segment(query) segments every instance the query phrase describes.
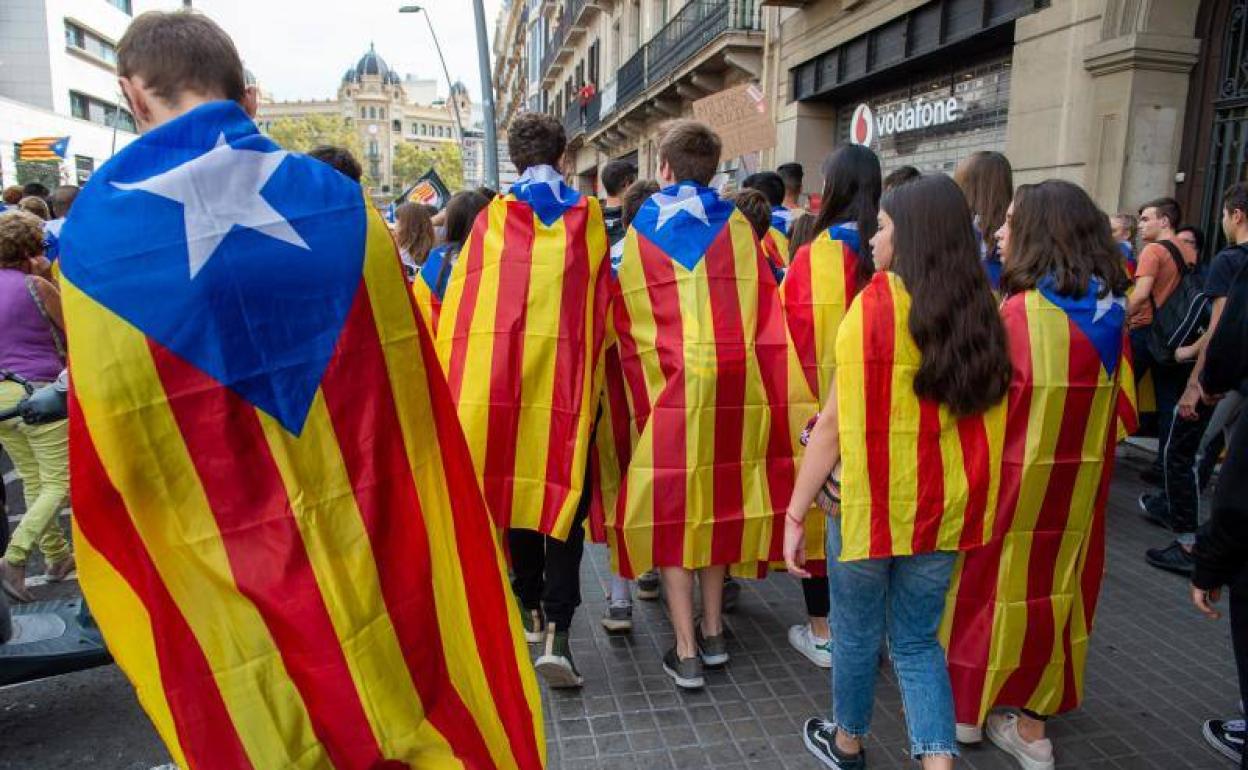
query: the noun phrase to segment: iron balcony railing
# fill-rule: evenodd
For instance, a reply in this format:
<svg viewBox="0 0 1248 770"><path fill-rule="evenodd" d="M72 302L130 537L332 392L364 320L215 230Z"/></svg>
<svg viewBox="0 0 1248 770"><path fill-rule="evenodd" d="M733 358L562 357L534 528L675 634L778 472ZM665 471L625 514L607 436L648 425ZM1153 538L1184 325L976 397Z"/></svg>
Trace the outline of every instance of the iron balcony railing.
<svg viewBox="0 0 1248 770"><path fill-rule="evenodd" d="M595 129L600 121L601 94L595 94L583 108L578 99L566 107L566 111L562 118L566 136L569 141L581 134Z"/></svg>

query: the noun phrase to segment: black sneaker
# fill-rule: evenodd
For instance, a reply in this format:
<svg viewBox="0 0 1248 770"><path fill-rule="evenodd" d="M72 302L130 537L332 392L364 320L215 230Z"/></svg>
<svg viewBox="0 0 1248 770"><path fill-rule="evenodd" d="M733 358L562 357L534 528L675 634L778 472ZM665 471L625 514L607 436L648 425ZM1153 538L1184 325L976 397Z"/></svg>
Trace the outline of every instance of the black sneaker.
<svg viewBox="0 0 1248 770"><path fill-rule="evenodd" d="M659 598L660 594L660 578L657 570L649 570L638 577L636 581L637 589L636 595L638 599L647 600L654 600Z"/></svg>
<svg viewBox="0 0 1248 770"><path fill-rule="evenodd" d="M864 770L866 766L865 759L865 750L853 755L847 755L837 749L835 740L837 729L834 723L811 717L803 726L803 739L808 750L827 767L833 770Z"/></svg>
<svg viewBox="0 0 1248 770"><path fill-rule="evenodd" d="M724 583L722 597L722 609L725 613L734 611L737 606L741 592L741 583L737 581L731 576L727 576Z"/></svg>
<svg viewBox="0 0 1248 770"><path fill-rule="evenodd" d="M1242 718L1235 720L1209 720L1204 722L1202 731L1207 742L1215 749L1238 765L1242 763L1242 757L1245 739L1245 722Z"/></svg>
<svg viewBox="0 0 1248 770"><path fill-rule="evenodd" d="M556 631L552 622L546 629L544 653L535 661L535 669L551 688L559 689L580 687L584 680L576 668L570 651L568 631Z"/></svg>
<svg viewBox="0 0 1248 770"><path fill-rule="evenodd" d="M1158 464L1153 464L1140 472L1140 480L1147 484L1158 487L1164 487L1165 480L1163 467Z"/></svg>
<svg viewBox="0 0 1248 770"><path fill-rule="evenodd" d="M1148 522L1167 529L1171 528L1168 505L1164 493L1155 493L1145 492L1138 497L1137 501L1142 517Z"/></svg>
<svg viewBox="0 0 1248 770"><path fill-rule="evenodd" d="M1194 568L1194 560L1190 553L1183 548L1178 542L1174 541L1168 547L1156 549L1149 549L1146 553L1146 560L1150 565L1163 570L1188 577L1192 575Z"/></svg>
<svg viewBox="0 0 1248 770"><path fill-rule="evenodd" d="M663 669L674 681L677 686L684 689L699 689L704 686L703 667L702 661L696 656L682 659L677 656L676 648L672 647L665 655L663 659Z"/></svg>
<svg viewBox="0 0 1248 770"><path fill-rule="evenodd" d="M723 666L728 663L729 657L723 632L713 636L704 636L699 623L695 629L696 640L699 656L704 666L711 667Z"/></svg>

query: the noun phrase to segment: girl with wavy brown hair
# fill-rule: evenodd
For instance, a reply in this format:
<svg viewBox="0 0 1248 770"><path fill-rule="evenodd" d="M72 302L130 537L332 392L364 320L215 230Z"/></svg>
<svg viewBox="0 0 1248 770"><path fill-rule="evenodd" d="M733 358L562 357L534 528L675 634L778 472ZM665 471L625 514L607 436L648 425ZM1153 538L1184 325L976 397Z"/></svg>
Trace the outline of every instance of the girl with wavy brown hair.
<svg viewBox="0 0 1248 770"><path fill-rule="evenodd" d="M883 197L872 249L877 272L854 300L838 332L831 394L812 432L786 515L784 554L789 570L805 577L805 516L820 489L830 489L827 547L831 608L834 720L808 719L802 734L808 749L831 768L865 768L861 743L869 730L881 642L885 632L902 693L912 755L928 770L951 768L957 751L950 679L937 634L957 552L980 546L990 538L997 491L1004 418L1003 399L1011 377L1005 334L979 257L970 211L958 187L945 176L931 176L896 188Z"/></svg>
<svg viewBox="0 0 1248 770"><path fill-rule="evenodd" d="M1012 168L1007 158L1001 153L992 151L976 151L960 163L955 172L954 179L964 194L972 212L979 242L981 259L993 289L998 289L1002 265L1001 257L997 247L995 235L1003 223L1013 195Z"/></svg>

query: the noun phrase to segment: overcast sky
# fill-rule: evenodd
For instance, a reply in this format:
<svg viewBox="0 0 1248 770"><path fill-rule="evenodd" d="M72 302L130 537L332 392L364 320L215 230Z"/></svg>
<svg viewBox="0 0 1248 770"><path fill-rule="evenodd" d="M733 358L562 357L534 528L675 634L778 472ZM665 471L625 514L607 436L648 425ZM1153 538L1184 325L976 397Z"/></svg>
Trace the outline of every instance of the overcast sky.
<svg viewBox="0 0 1248 770"><path fill-rule="evenodd" d="M246 63L266 92L279 99L333 98L342 76L373 43L385 62L400 73L437 78L441 96L448 90L429 32L429 27L421 14L397 14L402 0L194 0L194 6L213 17L233 37ZM429 0L423 3L435 28L452 78L464 81L477 102L480 94L474 17L470 0ZM488 33L492 39L501 0L484 0Z"/></svg>

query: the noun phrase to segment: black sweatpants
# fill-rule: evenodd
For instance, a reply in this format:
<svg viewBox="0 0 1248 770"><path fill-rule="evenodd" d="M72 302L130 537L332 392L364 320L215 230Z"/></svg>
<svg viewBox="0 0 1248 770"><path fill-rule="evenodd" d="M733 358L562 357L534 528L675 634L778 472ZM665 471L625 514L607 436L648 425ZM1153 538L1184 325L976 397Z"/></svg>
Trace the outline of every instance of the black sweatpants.
<svg viewBox="0 0 1248 770"><path fill-rule="evenodd" d="M1187 546L1192 544L1198 525L1200 494L1207 477L1203 479L1197 461L1200 445L1215 408L1199 402L1196 409L1197 420L1186 420L1174 413L1163 456L1166 497L1171 525L1176 535L1188 538Z"/></svg>
<svg viewBox="0 0 1248 770"><path fill-rule="evenodd" d="M802 578L801 582L808 617L818 617L827 618L830 612L830 597L828 580L826 576L821 577Z"/></svg>
<svg viewBox="0 0 1248 770"><path fill-rule="evenodd" d="M511 586L525 609L543 608L547 623L554 623L557 631L568 631L573 615L581 600L579 572L584 549L585 523L590 505L592 489L588 478L566 542L530 530L508 529L508 542L512 563L513 578Z"/></svg>

